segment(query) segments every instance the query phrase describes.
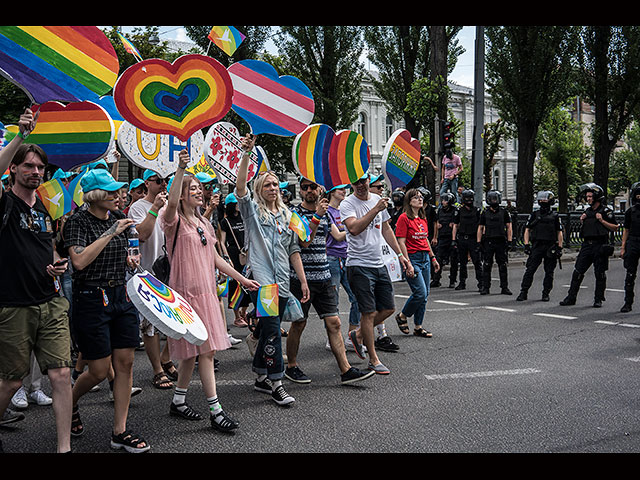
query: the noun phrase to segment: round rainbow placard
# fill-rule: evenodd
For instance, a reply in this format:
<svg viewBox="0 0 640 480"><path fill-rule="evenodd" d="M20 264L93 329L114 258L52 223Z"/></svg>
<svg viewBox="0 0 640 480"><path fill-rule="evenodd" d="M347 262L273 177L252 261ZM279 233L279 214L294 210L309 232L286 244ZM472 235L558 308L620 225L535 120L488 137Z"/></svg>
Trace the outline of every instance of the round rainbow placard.
<svg viewBox="0 0 640 480"><path fill-rule="evenodd" d="M222 64L213 58L202 55L193 54L181 56L172 63L159 59L150 59L139 62L128 68L120 77L114 87L114 97L116 106L123 118L143 131L153 133L173 135L185 143L195 131L213 124L223 118L232 107L233 86L229 74Z"/></svg>
<svg viewBox="0 0 640 480"><path fill-rule="evenodd" d="M173 339L183 339L195 345L200 345L207 340L208 334L205 326L195 310L191 306L181 295L160 281L148 272L144 271L133 276L127 283L127 292L129 297L141 314L163 333Z"/></svg>

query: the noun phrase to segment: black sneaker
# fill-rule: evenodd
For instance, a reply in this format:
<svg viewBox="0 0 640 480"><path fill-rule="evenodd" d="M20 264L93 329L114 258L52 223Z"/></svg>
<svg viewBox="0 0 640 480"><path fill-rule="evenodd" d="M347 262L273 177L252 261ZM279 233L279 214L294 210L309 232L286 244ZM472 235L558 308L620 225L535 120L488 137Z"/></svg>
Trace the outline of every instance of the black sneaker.
<svg viewBox="0 0 640 480"><path fill-rule="evenodd" d="M254 384L254 390L255 390L262 393L268 393L268 394L272 393L272 385L271 380L267 379L260 381L256 380Z"/></svg>
<svg viewBox="0 0 640 480"><path fill-rule="evenodd" d="M295 366L293 367L288 367L285 371L285 377L291 381L297 383L303 384L307 384L311 382L311 380L299 367Z"/></svg>
<svg viewBox="0 0 640 480"><path fill-rule="evenodd" d="M628 303L625 303L621 309L620 308L620 312L625 313L630 312L632 309L632 305Z"/></svg>
<svg viewBox="0 0 640 480"><path fill-rule="evenodd" d="M501 289L501 294L504 295L512 295L512 292L506 287L502 288Z"/></svg>
<svg viewBox="0 0 640 480"><path fill-rule="evenodd" d="M352 367L341 375L341 383L344 385L351 384L369 378L375 374L374 370L369 370L365 372L358 369L354 367Z"/></svg>
<svg viewBox="0 0 640 480"><path fill-rule="evenodd" d="M458 284L459 285L455 287L455 290L465 290L466 288L466 287L465 283L462 282Z"/></svg>
<svg viewBox="0 0 640 480"><path fill-rule="evenodd" d="M375 345L376 349L387 352L396 352L399 350L399 346L394 343L388 335L383 337L379 338L375 341Z"/></svg>
<svg viewBox="0 0 640 480"><path fill-rule="evenodd" d="M287 393L282 385L280 385L271 393L274 401L279 405L283 406L287 406L295 402L295 398L291 396Z"/></svg>
<svg viewBox="0 0 640 480"><path fill-rule="evenodd" d="M523 301L527 300L528 296L527 293L523 292L520 292L520 293L516 299L516 301Z"/></svg>

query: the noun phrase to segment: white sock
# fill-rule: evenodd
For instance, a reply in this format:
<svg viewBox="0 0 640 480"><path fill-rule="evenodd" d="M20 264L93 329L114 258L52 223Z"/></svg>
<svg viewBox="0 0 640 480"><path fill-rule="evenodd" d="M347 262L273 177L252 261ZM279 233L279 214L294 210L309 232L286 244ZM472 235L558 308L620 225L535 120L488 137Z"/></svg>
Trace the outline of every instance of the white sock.
<svg viewBox="0 0 640 480"><path fill-rule="evenodd" d="M386 324L382 323L378 325L376 325L377 338L381 338L387 335L385 325Z"/></svg>
<svg viewBox="0 0 640 480"><path fill-rule="evenodd" d="M211 414L212 415L216 415L222 411L222 408L218 400L218 396L214 396L216 397L207 398L207 403L208 403Z"/></svg>
<svg viewBox="0 0 640 480"><path fill-rule="evenodd" d="M181 405L185 403L186 399L187 389L184 389L176 387L174 391L173 402L176 405Z"/></svg>

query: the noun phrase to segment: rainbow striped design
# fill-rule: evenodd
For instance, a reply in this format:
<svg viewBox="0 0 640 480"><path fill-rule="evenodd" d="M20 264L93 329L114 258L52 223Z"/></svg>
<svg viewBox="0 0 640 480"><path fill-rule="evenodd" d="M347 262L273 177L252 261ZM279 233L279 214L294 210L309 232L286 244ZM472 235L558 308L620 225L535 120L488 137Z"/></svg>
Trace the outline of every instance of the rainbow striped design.
<svg viewBox="0 0 640 480"><path fill-rule="evenodd" d="M229 75L224 67L215 59L201 55L194 54L181 56L173 64L160 59L150 59L141 61L125 70L116 83L113 94L116 106L123 118L144 132L173 135L185 143L194 132L220 120L231 108L233 88Z"/></svg>
<svg viewBox="0 0 640 480"><path fill-rule="evenodd" d="M39 107L40 115L35 129L24 142L39 145L47 154L49 162L58 166L66 171L70 170L74 167L99 159L109 152L113 144L115 134L113 121L103 108L93 102L85 101L65 105L58 102L47 102ZM12 138L18 131L8 133Z"/></svg>
<svg viewBox="0 0 640 480"><path fill-rule="evenodd" d="M83 197L83 192L82 187L80 181L86 170L85 171L75 176L70 182L67 187L67 189L72 198L73 202L73 208L81 206L84 204Z"/></svg>
<svg viewBox="0 0 640 480"><path fill-rule="evenodd" d="M229 278L227 277L224 283L221 283L217 284L217 293L218 297L225 297L228 295L229 291Z"/></svg>
<svg viewBox="0 0 640 480"><path fill-rule="evenodd" d="M228 69L233 85L233 110L250 124L253 134L267 133L282 136L294 136L304 131L314 118L315 104L311 91L303 82L293 76L285 76L279 77L274 67L264 62L253 60L244 60L232 64Z"/></svg>
<svg viewBox="0 0 640 480"><path fill-rule="evenodd" d="M59 179L54 179L42 184L37 188L36 193L44 205L53 220L60 218L72 210L72 200L68 191Z"/></svg>
<svg viewBox="0 0 640 480"><path fill-rule="evenodd" d="M269 284L271 285L262 286L258 291L258 298L256 312L257 317L273 317L279 315L278 296L279 289L277 284Z"/></svg>
<svg viewBox="0 0 640 480"><path fill-rule="evenodd" d="M412 180L416 173L420 163L421 147L419 140L412 138L410 132L404 129L395 131L386 143L382 158L382 169L388 184L392 190L405 186Z"/></svg>
<svg viewBox="0 0 640 480"><path fill-rule="evenodd" d="M209 40L212 42L229 56L232 56L233 54L246 37L238 30L232 26L213 26L208 36Z"/></svg>
<svg viewBox="0 0 640 480"><path fill-rule="evenodd" d="M125 37L119 32L117 32L118 36L120 39L127 53L134 55L140 62L142 59L141 55L137 49L130 40Z"/></svg>
<svg viewBox="0 0 640 480"><path fill-rule="evenodd" d="M0 26L0 69L8 79L24 89L34 102L41 103L52 100L74 102L93 99L98 96L108 93L116 82L119 71L119 62L116 52L108 39L101 30L94 26Z"/></svg>
<svg viewBox="0 0 640 480"><path fill-rule="evenodd" d="M229 299L229 307L233 309L233 310L237 310L239 307L241 301L244 296L244 292L240 284L238 283L236 288L233 294Z"/></svg>
<svg viewBox="0 0 640 480"><path fill-rule="evenodd" d="M332 183L331 188L336 185L346 184L355 182L367 172L370 164L370 154L368 145L362 136L356 132L347 130L342 130L337 133L335 138L332 143L327 165L324 166L325 170L329 166L330 175Z"/></svg>
<svg viewBox="0 0 640 480"><path fill-rule="evenodd" d="M310 241L311 232L310 227L306 219L298 214L296 211L292 211L291 219L289 224L289 228L297 234L301 241L306 242Z"/></svg>
<svg viewBox="0 0 640 480"><path fill-rule="evenodd" d="M166 302L172 304L176 302L176 298L172 290L165 285L154 277L149 274L148 275L140 276L140 280L144 283L146 287L150 289L154 294Z"/></svg>

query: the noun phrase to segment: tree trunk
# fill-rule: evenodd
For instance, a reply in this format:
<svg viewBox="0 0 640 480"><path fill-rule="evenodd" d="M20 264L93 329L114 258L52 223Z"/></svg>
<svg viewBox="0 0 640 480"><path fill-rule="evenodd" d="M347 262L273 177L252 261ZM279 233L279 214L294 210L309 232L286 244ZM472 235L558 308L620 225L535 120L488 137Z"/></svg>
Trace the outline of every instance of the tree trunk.
<svg viewBox="0 0 640 480"><path fill-rule="evenodd" d="M566 168L562 169L558 169L558 209L560 213L568 213L568 176Z"/></svg>
<svg viewBox="0 0 640 480"><path fill-rule="evenodd" d="M533 205L533 182L532 182L535 158L536 154L535 143L538 127L526 121L521 121L518 126L518 170L516 186L516 205L518 213L531 213Z"/></svg>
<svg viewBox="0 0 640 480"><path fill-rule="evenodd" d="M609 192L607 188L609 173L609 158L611 150L608 132L609 128L608 97L608 52L611 35L611 26L596 26L595 31L595 39L593 48L595 84L594 94L595 116L594 161L594 182L603 188L605 195Z"/></svg>
<svg viewBox="0 0 640 480"><path fill-rule="evenodd" d="M429 26L430 58L429 56L430 78L432 82L436 81L440 77L446 86L447 78L448 40L445 26ZM442 152L436 152L434 147L438 142L435 141L435 135L440 135L440 131L435 132L432 128L431 137L431 143L433 152L430 151L431 157L438 169L434 174L428 176L433 178L433 190L432 190L434 201L440 189L435 187L439 185L442 156ZM443 121L447 121L448 111L448 99L446 95L441 95L438 102L437 113L439 119Z"/></svg>

